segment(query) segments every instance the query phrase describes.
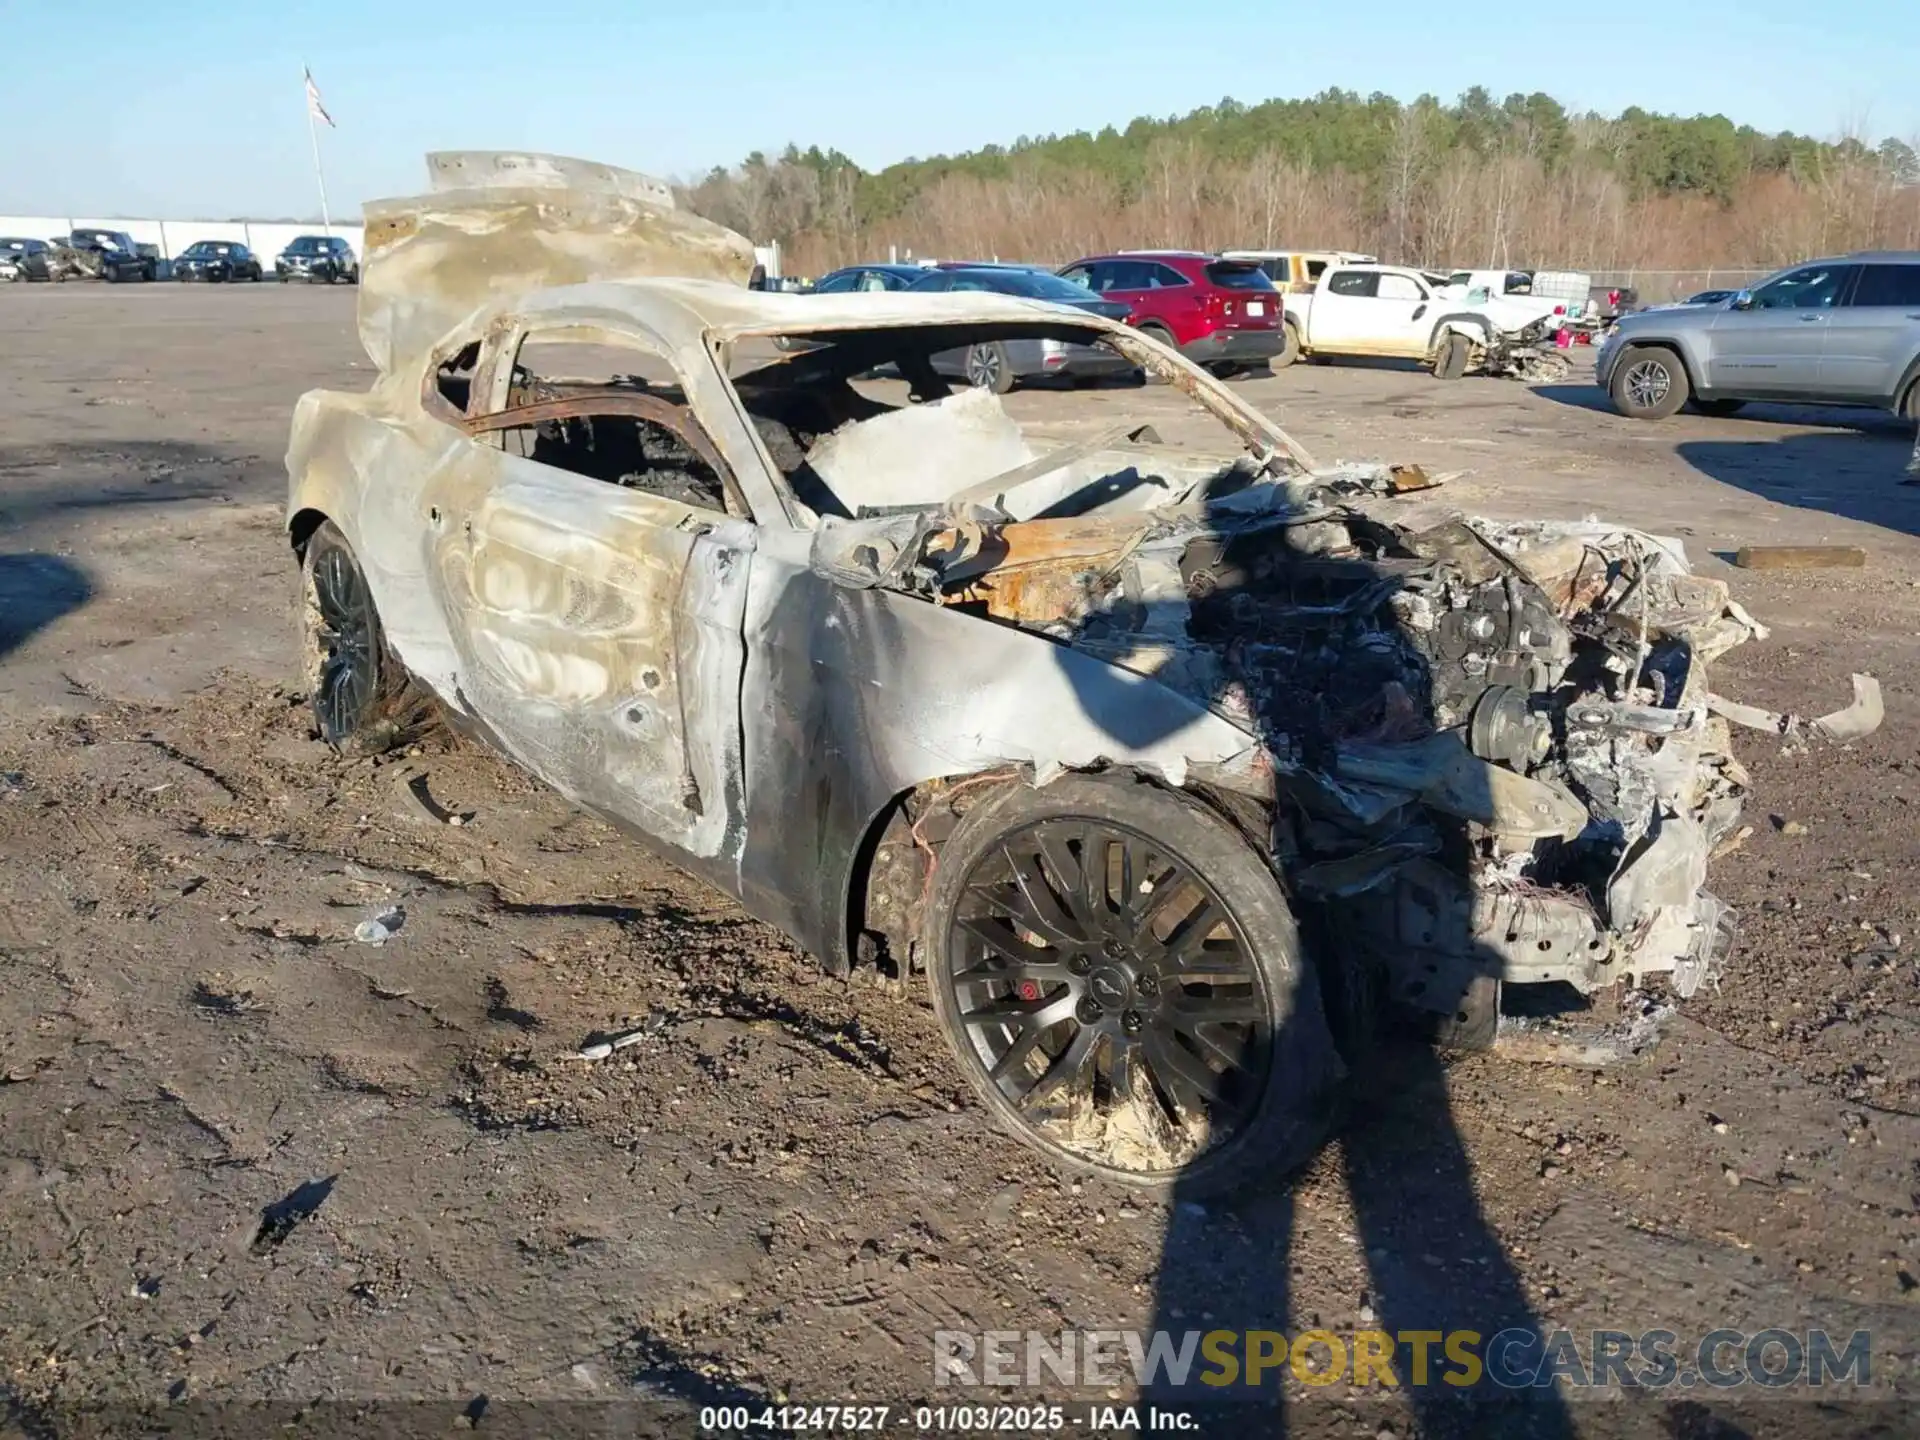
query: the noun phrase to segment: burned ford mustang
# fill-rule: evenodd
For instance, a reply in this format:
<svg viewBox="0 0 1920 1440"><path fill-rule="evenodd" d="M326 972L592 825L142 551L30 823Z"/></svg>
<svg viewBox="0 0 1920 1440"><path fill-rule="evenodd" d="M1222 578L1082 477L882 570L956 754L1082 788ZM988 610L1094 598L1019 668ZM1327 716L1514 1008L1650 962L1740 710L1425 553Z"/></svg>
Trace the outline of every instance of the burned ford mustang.
<svg viewBox="0 0 1920 1440"><path fill-rule="evenodd" d="M430 156L431 193L369 206L359 329L380 376L368 394L312 392L299 402L290 445L290 537L303 566L309 678L319 732L336 747L383 747L426 707L725 890L842 974L861 966L924 983L962 1071L1002 1124L1056 1161L1144 1187L1217 1187L1309 1155L1368 1019L1387 1004L1427 1014L1445 1044L1487 1044L1505 986L1551 983L1580 994L1654 983L1691 995L1726 959L1732 917L1704 886L1709 854L1733 832L1749 780L1728 743L1730 722L1858 736L1878 723L1878 688L1861 676L1853 707L1813 722L1748 710L1713 693L1708 665L1762 630L1671 541L1600 523L1500 523L1414 512L1422 476L1381 466L1326 467L1203 371L1113 319L991 293L794 297L747 289L751 249L642 176L558 157L463 153ZM997 393L950 387L933 358L1013 339L1101 347L1176 387L1213 444L1178 443L1124 419L1126 394L1088 395L1096 420L1055 434L1019 421Z"/></svg>

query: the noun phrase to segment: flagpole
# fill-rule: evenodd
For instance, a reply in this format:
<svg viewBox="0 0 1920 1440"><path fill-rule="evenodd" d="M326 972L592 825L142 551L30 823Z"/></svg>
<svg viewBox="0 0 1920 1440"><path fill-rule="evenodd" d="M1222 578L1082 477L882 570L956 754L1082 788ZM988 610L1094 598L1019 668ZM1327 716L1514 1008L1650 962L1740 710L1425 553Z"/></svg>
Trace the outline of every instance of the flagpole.
<svg viewBox="0 0 1920 1440"><path fill-rule="evenodd" d="M310 99L306 106L312 151L319 191L323 220L323 234L331 235L330 214L315 120L314 107ZM305 70L306 84L311 84L310 70Z"/></svg>

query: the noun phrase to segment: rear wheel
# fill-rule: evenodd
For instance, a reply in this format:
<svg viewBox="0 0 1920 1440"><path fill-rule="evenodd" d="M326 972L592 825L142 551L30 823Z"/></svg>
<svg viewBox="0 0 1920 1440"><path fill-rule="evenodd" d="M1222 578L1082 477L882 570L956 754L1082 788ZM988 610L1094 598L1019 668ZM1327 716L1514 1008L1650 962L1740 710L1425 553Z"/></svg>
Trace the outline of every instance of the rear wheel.
<svg viewBox="0 0 1920 1440"><path fill-rule="evenodd" d="M1300 357L1301 347L1297 328L1291 321L1283 323L1283 348L1270 362L1272 368L1276 370L1290 366Z"/></svg>
<svg viewBox="0 0 1920 1440"><path fill-rule="evenodd" d="M970 385L1004 395L1011 391L1014 385L1015 377L1004 347L996 342L968 347L964 364L966 377Z"/></svg>
<svg viewBox="0 0 1920 1440"><path fill-rule="evenodd" d="M386 646L383 628L363 571L344 536L331 521L324 522L308 540L303 559L304 669L319 737L339 752L377 754L428 729L436 717L431 697L418 687Z"/></svg>
<svg viewBox="0 0 1920 1440"><path fill-rule="evenodd" d="M1610 395L1619 411L1631 418L1650 420L1665 419L1677 412L1689 399L1690 387L1684 368L1674 352L1662 346L1628 350L1617 362L1610 387Z"/></svg>
<svg viewBox="0 0 1920 1440"><path fill-rule="evenodd" d="M1140 333L1169 348L1177 348L1173 335L1166 327L1154 321L1138 326ZM1164 383L1159 376L1150 370L1145 372L1147 380L1151 383Z"/></svg>
<svg viewBox="0 0 1920 1440"><path fill-rule="evenodd" d="M1444 340L1436 357L1433 374L1439 379L1454 380L1464 376L1471 356L1471 345L1466 337L1457 333L1451 333Z"/></svg>
<svg viewBox="0 0 1920 1440"><path fill-rule="evenodd" d="M970 809L940 852L923 935L934 1009L971 1087L1018 1140L1066 1167L1161 1193L1228 1189L1269 1168L1292 1168L1308 1159L1324 1132L1339 1067L1312 970L1303 959L1292 914L1272 873L1235 829L1187 797L1122 780L1071 776L1037 790L1013 783Z"/></svg>

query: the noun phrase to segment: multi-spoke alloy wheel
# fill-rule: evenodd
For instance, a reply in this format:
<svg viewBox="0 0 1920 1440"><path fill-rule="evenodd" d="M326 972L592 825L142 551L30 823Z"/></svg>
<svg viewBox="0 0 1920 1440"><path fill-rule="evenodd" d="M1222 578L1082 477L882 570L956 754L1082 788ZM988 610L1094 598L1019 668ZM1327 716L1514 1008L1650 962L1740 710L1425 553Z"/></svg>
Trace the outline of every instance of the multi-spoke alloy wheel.
<svg viewBox="0 0 1920 1440"><path fill-rule="evenodd" d="M318 623L316 642L321 649L320 669L313 697L316 718L324 738L334 745L353 733L378 694L379 683L376 627L366 583L349 552L332 547L319 556L313 571L313 601Z"/></svg>
<svg viewBox="0 0 1920 1440"><path fill-rule="evenodd" d="M1610 391L1617 409L1633 418L1651 420L1666 419L1689 401L1691 388L1684 368L1677 354L1661 345L1631 348L1615 362Z"/></svg>
<svg viewBox="0 0 1920 1440"><path fill-rule="evenodd" d="M336 749L367 753L385 749L404 735L418 730L430 703L387 651L378 613L364 573L344 536L330 521L321 525L306 542L303 569L303 605L305 621L305 676L320 737Z"/></svg>
<svg viewBox="0 0 1920 1440"><path fill-rule="evenodd" d="M1627 371L1624 385L1633 404L1645 408L1653 408L1665 399L1672 386L1671 375L1667 365L1658 359L1648 359L1634 363Z"/></svg>
<svg viewBox="0 0 1920 1440"><path fill-rule="evenodd" d="M1011 364L1003 347L997 343L986 343L970 347L966 353L964 365L968 383L974 387L1004 394L1012 389L1014 380Z"/></svg>
<svg viewBox="0 0 1920 1440"><path fill-rule="evenodd" d="M1016 787L968 815L942 852L929 924L935 1007L974 1086L1023 1139L1057 1158L1134 1183L1160 1185L1214 1171L1239 1173L1254 1163L1298 1160L1301 1123L1311 1112L1314 1064L1332 1054L1317 998L1306 985L1290 914L1271 876L1242 839L1221 821L1179 797L1134 784L1073 779L1034 792Z"/></svg>

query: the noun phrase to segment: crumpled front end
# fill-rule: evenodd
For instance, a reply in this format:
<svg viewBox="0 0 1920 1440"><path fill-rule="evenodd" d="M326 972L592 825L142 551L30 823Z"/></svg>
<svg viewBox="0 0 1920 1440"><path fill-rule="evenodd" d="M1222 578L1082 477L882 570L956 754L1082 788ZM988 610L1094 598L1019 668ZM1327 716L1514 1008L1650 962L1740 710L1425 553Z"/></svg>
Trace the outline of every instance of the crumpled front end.
<svg viewBox="0 0 1920 1440"><path fill-rule="evenodd" d="M1485 373L1510 377L1528 384L1553 383L1565 379L1572 371L1571 363L1555 344L1556 328L1549 319L1537 319L1517 328L1509 328L1495 334L1486 348L1481 367Z"/></svg>
<svg viewBox="0 0 1920 1440"><path fill-rule="evenodd" d="M1273 852L1301 903L1321 909L1331 944L1362 947L1379 961L1398 999L1450 1012L1476 977L1566 983L1583 992L1659 974L1688 996L1723 962L1734 934L1730 912L1705 886L1710 855L1733 834L1750 780L1731 749L1730 721L1778 729L1801 722L1733 705L1712 694L1710 664L1733 646L1765 633L1719 582L1692 574L1678 542L1594 521L1510 523L1456 517L1416 530L1390 516L1406 477L1375 469L1267 485L1147 514L952 529L929 543L942 600L1039 631L1193 696L1262 739L1272 762ZM1856 706L1809 727L1838 737L1865 733L1879 722L1877 686L1858 676Z"/></svg>

